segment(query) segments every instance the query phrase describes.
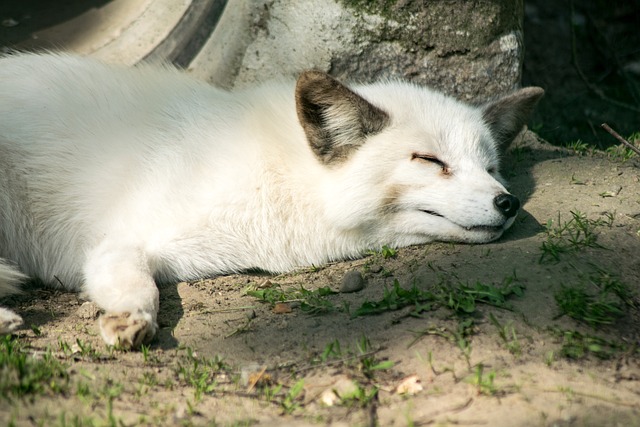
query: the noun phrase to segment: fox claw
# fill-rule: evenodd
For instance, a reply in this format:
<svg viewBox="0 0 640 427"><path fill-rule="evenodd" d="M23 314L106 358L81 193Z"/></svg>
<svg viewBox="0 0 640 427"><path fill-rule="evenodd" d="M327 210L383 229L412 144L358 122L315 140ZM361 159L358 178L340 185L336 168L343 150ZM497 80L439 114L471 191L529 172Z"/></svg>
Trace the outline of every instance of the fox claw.
<svg viewBox="0 0 640 427"><path fill-rule="evenodd" d="M9 310L0 307L0 334L7 334L12 332L24 323L21 317Z"/></svg>
<svg viewBox="0 0 640 427"><path fill-rule="evenodd" d="M107 313L100 317L99 323L101 334L107 344L117 346L126 350L138 348L143 344L149 342L155 334L157 327L151 316L147 313L141 312L132 313L126 312L121 313Z"/></svg>

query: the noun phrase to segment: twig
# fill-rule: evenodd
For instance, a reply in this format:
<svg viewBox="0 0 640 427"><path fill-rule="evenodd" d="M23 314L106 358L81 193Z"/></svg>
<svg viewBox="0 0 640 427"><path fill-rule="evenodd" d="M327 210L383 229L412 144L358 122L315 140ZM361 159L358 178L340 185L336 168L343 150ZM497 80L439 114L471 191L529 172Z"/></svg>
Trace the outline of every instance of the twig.
<svg viewBox="0 0 640 427"><path fill-rule="evenodd" d="M297 374L322 367L328 367L345 363L354 359L357 360L361 360L365 358L376 354L381 351L386 349L386 347L382 346L378 348L364 353L359 355L342 358L323 362L317 365L312 365L308 366L298 367L295 372ZM272 370L281 370L282 368L278 367Z"/></svg>
<svg viewBox="0 0 640 427"><path fill-rule="evenodd" d="M267 368L265 365L258 374L252 379L254 380L249 379L249 385L246 391L247 393L251 393L253 390L255 386L260 380L260 379L264 377Z"/></svg>
<svg viewBox="0 0 640 427"><path fill-rule="evenodd" d="M620 142L633 151L637 154L640 155L640 149L639 149L625 139L614 130L605 123L604 123L600 126L609 133Z"/></svg>
<svg viewBox="0 0 640 427"><path fill-rule="evenodd" d="M197 312L197 314L203 314L224 313L229 313L238 311L242 311L247 310L254 309L258 306L242 306L238 307L233 307L217 309L207 309Z"/></svg>
<svg viewBox="0 0 640 427"><path fill-rule="evenodd" d="M554 393L571 394L579 396L593 399L598 400L612 404L626 407L637 408L640 406L637 402L628 401L624 401L618 400L616 396L612 397L604 396L600 396L594 393L591 393L573 390L574 389L544 389L543 387L542 391L548 393Z"/></svg>
<svg viewBox="0 0 640 427"><path fill-rule="evenodd" d="M474 400L473 398L468 398L464 403L456 405L450 408L440 409L442 410L437 410L427 416L417 420L414 420L414 425L420 425L418 426L436 424L436 418L444 414L451 413L458 413L468 408L473 404ZM487 424L486 422L482 421L478 421L471 424Z"/></svg>

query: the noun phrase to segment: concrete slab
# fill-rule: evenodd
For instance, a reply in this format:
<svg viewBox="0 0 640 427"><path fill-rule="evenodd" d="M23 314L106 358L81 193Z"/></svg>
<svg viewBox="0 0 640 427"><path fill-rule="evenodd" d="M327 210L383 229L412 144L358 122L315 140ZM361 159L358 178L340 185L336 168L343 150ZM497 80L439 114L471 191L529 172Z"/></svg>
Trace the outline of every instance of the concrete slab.
<svg viewBox="0 0 640 427"><path fill-rule="evenodd" d="M73 9L78 10L77 14L70 16L61 8L59 17L44 19L41 15L45 13L55 13L45 4L49 0L44 0L41 6L38 1L5 9L21 17L5 16L0 9L0 18L11 23L26 36L15 44L7 37L7 42L0 41L1 47L24 50L64 50L93 56L108 62L132 65L142 60L163 62L168 61L186 67L208 39L228 0L115 0L105 3L99 3L83 10L79 5ZM41 23L54 21L52 25L38 28ZM28 29L29 25L34 25L34 29Z"/></svg>

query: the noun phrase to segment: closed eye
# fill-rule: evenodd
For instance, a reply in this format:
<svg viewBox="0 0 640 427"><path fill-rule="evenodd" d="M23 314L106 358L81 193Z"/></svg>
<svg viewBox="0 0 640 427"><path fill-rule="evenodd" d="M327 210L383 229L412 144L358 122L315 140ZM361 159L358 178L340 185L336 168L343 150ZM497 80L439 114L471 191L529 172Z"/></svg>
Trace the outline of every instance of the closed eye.
<svg viewBox="0 0 640 427"><path fill-rule="evenodd" d="M439 166L445 174L450 174L449 166L443 161L439 159L435 156L429 154L413 153L411 159L413 160L417 159L423 161L434 164Z"/></svg>

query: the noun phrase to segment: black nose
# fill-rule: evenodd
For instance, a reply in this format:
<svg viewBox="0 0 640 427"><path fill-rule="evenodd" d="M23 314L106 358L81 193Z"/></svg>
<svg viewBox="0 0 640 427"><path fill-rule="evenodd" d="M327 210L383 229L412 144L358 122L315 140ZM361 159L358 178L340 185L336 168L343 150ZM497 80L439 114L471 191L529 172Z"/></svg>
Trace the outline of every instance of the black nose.
<svg viewBox="0 0 640 427"><path fill-rule="evenodd" d="M510 194L500 194L494 198L494 204L497 209L504 215L508 218L515 216L520 207L520 203L518 199L514 196Z"/></svg>

